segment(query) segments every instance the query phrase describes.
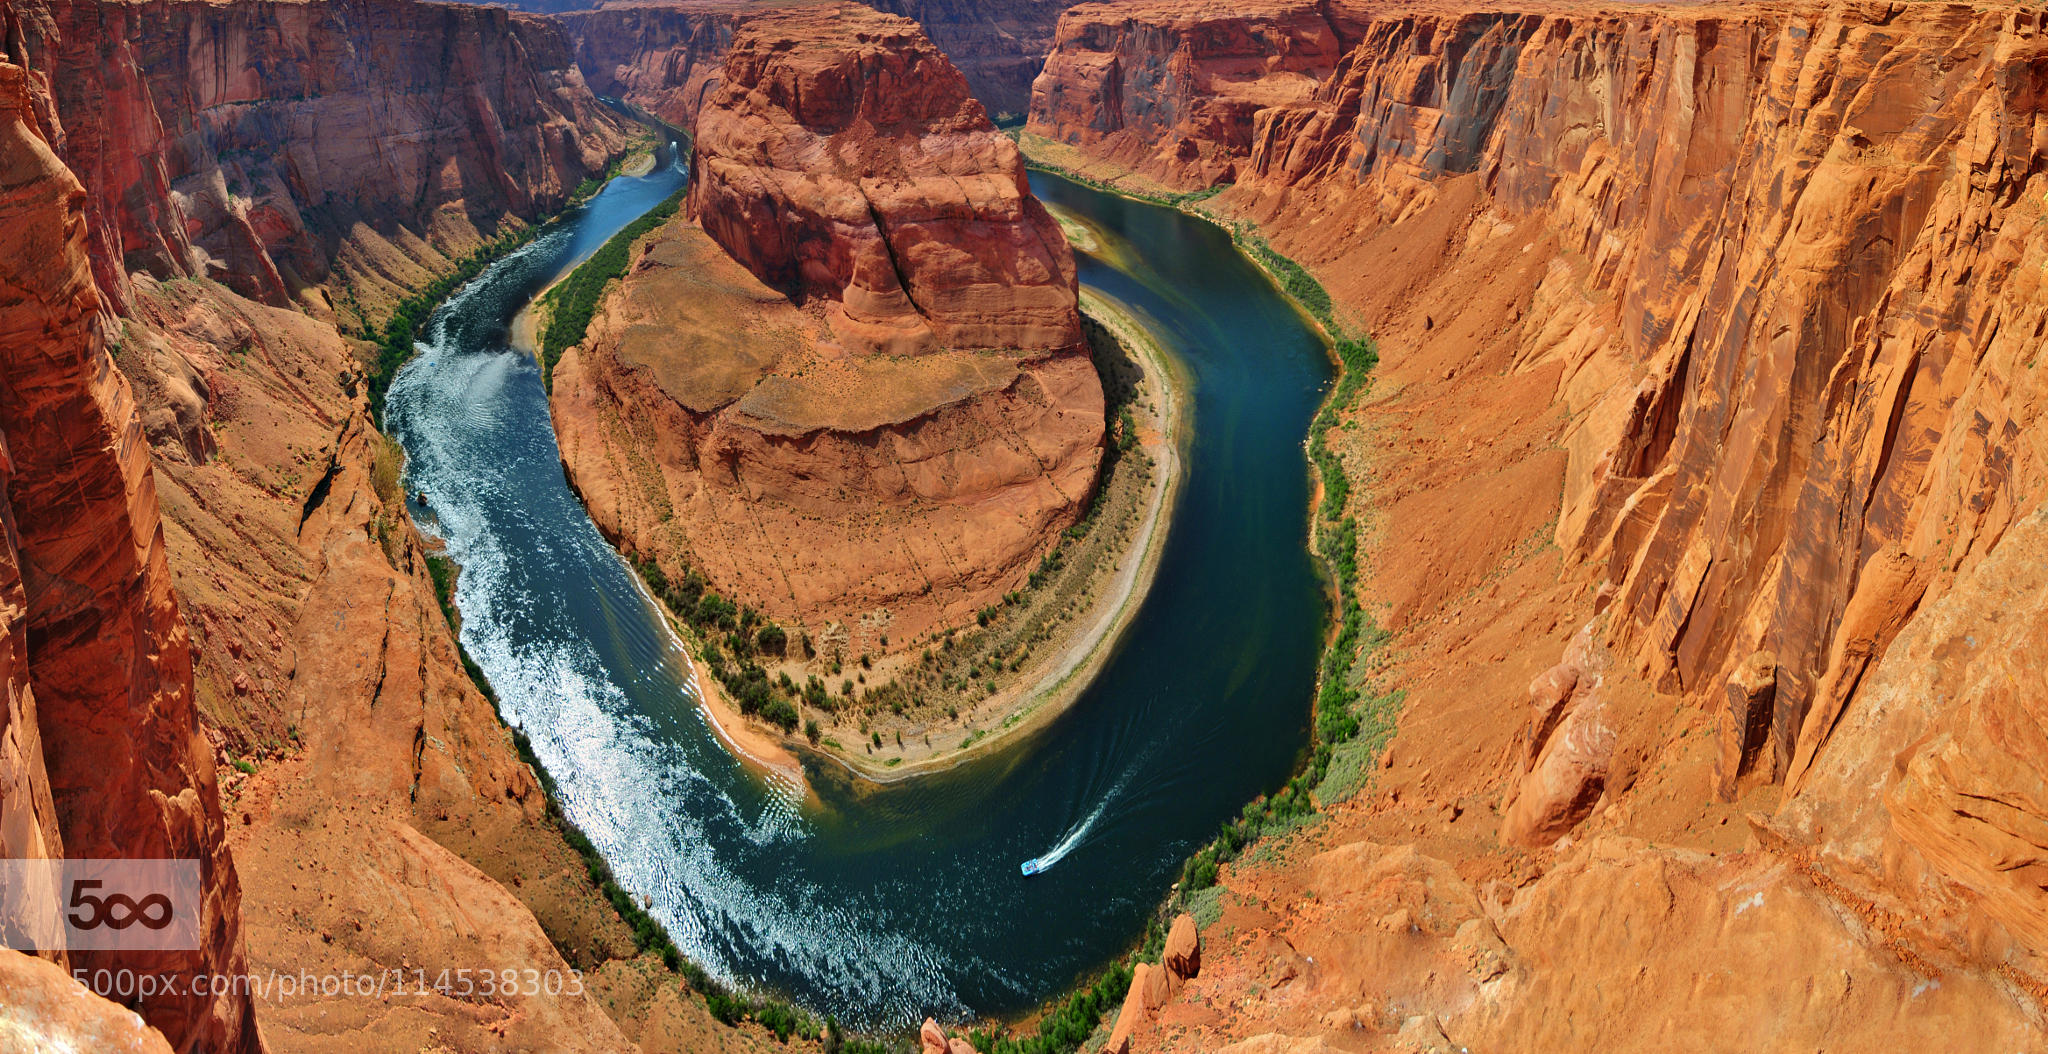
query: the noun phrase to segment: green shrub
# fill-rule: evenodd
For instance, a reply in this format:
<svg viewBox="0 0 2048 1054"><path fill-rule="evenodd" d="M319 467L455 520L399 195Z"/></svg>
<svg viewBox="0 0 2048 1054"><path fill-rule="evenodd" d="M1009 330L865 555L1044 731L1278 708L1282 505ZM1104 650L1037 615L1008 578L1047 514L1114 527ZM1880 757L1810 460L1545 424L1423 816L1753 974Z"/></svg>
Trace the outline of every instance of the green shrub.
<svg viewBox="0 0 2048 1054"><path fill-rule="evenodd" d="M553 367L566 349L582 342L601 295L612 281L624 275L630 263L629 252L633 243L671 218L679 209L685 189L679 190L622 229L545 295L543 301L547 309L547 324L541 338L541 362L545 384L551 389Z"/></svg>

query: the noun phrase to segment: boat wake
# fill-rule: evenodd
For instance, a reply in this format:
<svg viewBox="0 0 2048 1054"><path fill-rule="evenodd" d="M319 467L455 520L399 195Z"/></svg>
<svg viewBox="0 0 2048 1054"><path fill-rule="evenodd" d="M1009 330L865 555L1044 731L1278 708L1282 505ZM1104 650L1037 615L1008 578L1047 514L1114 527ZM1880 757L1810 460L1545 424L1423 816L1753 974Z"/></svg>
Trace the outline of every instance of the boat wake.
<svg viewBox="0 0 2048 1054"><path fill-rule="evenodd" d="M1083 819L1068 830L1052 848L1039 856L1024 862L1019 868L1026 877L1041 873L1055 865L1084 843L1094 831L1111 804L1120 796L1128 776L1118 781L1111 789Z"/></svg>

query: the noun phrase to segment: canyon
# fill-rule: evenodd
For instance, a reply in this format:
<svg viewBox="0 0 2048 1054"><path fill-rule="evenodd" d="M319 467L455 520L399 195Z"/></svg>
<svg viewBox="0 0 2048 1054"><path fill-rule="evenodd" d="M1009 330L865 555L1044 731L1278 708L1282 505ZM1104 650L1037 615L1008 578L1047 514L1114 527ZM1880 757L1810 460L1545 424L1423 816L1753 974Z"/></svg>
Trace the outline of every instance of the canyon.
<svg viewBox="0 0 2048 1054"><path fill-rule="evenodd" d="M1024 152L1103 184L1198 211L1319 279L1332 334L1374 337L1381 363L1325 436L1349 476L1368 633L1357 686L1398 707L1390 736L1340 748L1356 788L1177 901L1192 911L1102 1028L1111 1050L2026 1049L2041 1033L2048 949L2041 857L2045 483L2035 353L2044 324L2043 16L1993 3L1648 4L1114 0L1076 5L622 0L558 16L405 0L0 0L0 336L0 614L0 848L7 857L186 856L203 862L204 939L192 953L0 952L0 1026L102 1050L767 1049L765 1029L723 1027L607 903L459 643L372 403L376 325L457 261L559 209L634 142L610 95L695 136L688 212L638 240L581 342L553 366L551 410L565 470L608 538L799 627L840 626L848 652L904 649L1001 601L1086 505L1100 467L1105 403L1076 315L1075 260L989 112L1025 113ZM508 964L583 973L575 994L350 998L162 995L121 1004L83 993L70 971L430 973Z"/></svg>
<svg viewBox="0 0 2048 1054"><path fill-rule="evenodd" d="M552 405L564 464L598 525L628 548L660 561L671 579L697 568L714 589L822 642L830 635L847 656L916 647L925 635L960 625L1019 585L1052 539L1079 517L1095 487L1104 429L1102 389L1080 331L1073 261L1059 228L1029 190L1016 146L995 131L961 75L912 22L855 8L804 7L750 16L736 30L717 83L696 115L695 162L687 212L636 246L627 272L600 306L586 338L554 367Z"/></svg>
<svg viewBox="0 0 2048 1054"><path fill-rule="evenodd" d="M0 311L12 348L0 394L7 463L5 839L8 857L193 857L203 862L204 941L193 953L46 951L56 967L190 978L459 970L518 964L582 981L483 1001L433 988L376 1001L305 990L158 993L117 1007L9 951L6 971L47 1001L9 1002L5 1028L105 1049L304 1050L441 1044L576 1049L697 1049L708 1035L745 1049L752 1041L713 1022L604 901L486 695L465 671L397 481L399 450L378 432L366 400L377 349L352 336L468 253L555 210L626 148L628 132L584 87L559 24L502 10L404 3L20 3L4 6L8 248Z"/></svg>
<svg viewBox="0 0 2048 1054"><path fill-rule="evenodd" d="M1168 10L1143 4L1083 3L1062 14L1044 70L1033 82L1025 133L1081 150L1089 171L1187 192L1234 183L1249 159L1260 112L1308 100L1364 33L1365 9L1324 0L1244 5L1206 0Z"/></svg>
<svg viewBox="0 0 2048 1054"><path fill-rule="evenodd" d="M2038 745L2038 716L2017 700L2041 677L2018 638L2038 622L2031 574L2012 565L2039 524L2032 345L2039 331L2039 16L1989 4L1622 7L1434 5L1362 18L1339 33L1354 40L1310 89L1285 67L1247 125L1202 116L1253 91L1218 71L1205 89L1183 5L1131 3L1070 9L1035 93L1030 125L1062 163L1144 193L1185 193L1230 183L1199 207L1250 227L1323 280L1339 322L1377 337L1383 363L1334 444L1361 483L1353 505L1370 528L1363 600L1393 638L1372 676L1407 700L1369 794L1333 807L1330 821L1277 860L1226 874L1220 920L1239 940L1208 959L1193 995L1135 1032L1137 1049L1299 1050L1393 1046L1716 1049L1715 987L1662 982L1638 966L1682 960L1688 976L1757 977L1743 957L1769 946L1828 993L1819 1003L1769 1001L1797 985L1743 986L1739 1014L1753 1034L1796 1046L1879 1044L1944 1021L1921 1043L1992 1050L2040 1027L2040 889L2021 875L2037 850L2038 780L2013 766ZM1292 9L1272 4L1207 40L1253 37ZM1141 120L1121 111L1136 70L1156 96ZM1596 903L1625 926L1563 908ZM1637 1033L1644 1019L1678 1023L1678 1032ZM1224 1001L1249 979L1266 994Z"/></svg>
<svg viewBox="0 0 2048 1054"><path fill-rule="evenodd" d="M725 54L739 25L752 14L812 6L834 11L837 6L822 0L775 0L769 4L736 0L608 0L587 10L564 11L559 17L576 40L577 61L595 92L623 99L676 127L690 129L707 93L721 75ZM1063 4L1055 0L879 0L869 8L913 19L966 79L972 91L991 115L1021 118L1029 106L1031 84L1043 65Z"/></svg>

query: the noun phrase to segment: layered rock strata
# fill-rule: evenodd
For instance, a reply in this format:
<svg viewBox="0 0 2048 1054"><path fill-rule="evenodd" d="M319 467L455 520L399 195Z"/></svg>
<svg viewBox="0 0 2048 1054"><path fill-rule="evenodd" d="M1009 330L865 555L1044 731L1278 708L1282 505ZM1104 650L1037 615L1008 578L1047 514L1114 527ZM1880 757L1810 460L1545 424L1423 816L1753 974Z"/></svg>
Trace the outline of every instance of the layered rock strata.
<svg viewBox="0 0 2048 1054"><path fill-rule="evenodd" d="M761 6L744 0L618 0L595 10L569 12L559 16L573 39L578 66L592 91L633 104L677 128L692 129L706 97L719 78L735 31L747 14Z"/></svg>
<svg viewBox="0 0 2048 1054"><path fill-rule="evenodd" d="M395 296L512 217L536 215L596 170L620 139L576 79L558 28L520 16L427 4L157 4L0 8L10 62L0 66L6 229L17 242L0 267L0 331L13 351L0 375L6 545L0 559L0 677L8 686L0 740L0 838L9 856L198 857L206 875L205 943L197 953L50 953L64 966L177 976L184 991L134 1002L142 1019L112 1017L62 973L0 963L35 1020L0 1013L1 1035L150 1050L145 1024L178 1051L257 1049L302 1050L337 1047L700 1050L722 1028L651 956L644 956L547 813L539 783L463 665L398 487L398 449L371 426L362 381L363 344L340 337L322 302L272 296L261 264L289 246L315 254L331 280L363 260ZM192 210L203 193L164 175L200 163L251 174L250 142L281 144L273 169L307 208L302 232L229 259ZM538 969L550 984L479 1001L451 989L390 990L385 1000L295 980L489 969ZM248 987L194 997L197 973L294 978L252 1007ZM390 209L388 218L332 229L312 220L351 209ZM100 181L81 186L62 161L99 166Z"/></svg>
<svg viewBox="0 0 2048 1054"><path fill-rule="evenodd" d="M49 70L62 129L56 149L86 188L95 274L118 309L128 307L128 273L216 279L252 299L380 321L390 303L515 218L532 219L553 208L623 145L623 134L584 87L564 28L552 20L491 8L394 0L141 4L79 0L33 0L20 5L23 45L37 67Z"/></svg>
<svg viewBox="0 0 2048 1054"><path fill-rule="evenodd" d="M1361 508L1379 540L1366 590L1405 655L1386 674L1409 698L1384 766L1326 837L1422 842L1467 873L1502 880L1490 921L1552 976L1663 962L1680 945L1696 969L1736 973L1752 940L1839 962L1853 989L1931 991L1893 964L1966 1001L1988 1044L2033 1027L2044 964L2032 860L2041 805L2025 761L2043 750L2023 694L2038 672L2007 658L2039 615L2018 558L2044 493L2031 353L2040 319L2041 19L1995 5L1592 8L1548 3L1367 17L1338 65L1305 97L1260 109L1234 186L1204 206L1250 222L1326 282L1341 321L1379 336L1384 363L1353 433L1333 439L1354 471L1372 470ZM1405 1000L1441 1017L1415 1025L1476 1046L1603 1046L1593 1006L1566 1032L1571 997L1545 981L1479 978L1479 1003L1446 991ZM1535 904L1602 902L1608 874L1665 875L1658 946L1620 942L1567 965L1576 932ZM1738 888L1760 905L1820 904L1807 921L1747 937L1682 920ZM1264 1026L1298 1040L1332 1025L1298 1010L1338 996L1317 980L1229 1027L1238 1039ZM1773 1036L1816 1027L1811 1043L1857 1045L1869 1021L1790 1000L1770 1012ZM1183 15L1178 6L1126 5L1120 15L1163 35ZM1654 990L1623 985L1610 1009L1636 1021L1656 1011ZM1060 118L1047 133L1081 143L1108 103ZM1389 1041L1411 1022L1328 1003ZM1614 834L1701 848L1723 863L1627 840L1563 848ZM1264 925L1308 954L1314 927L1286 919ZM1083 149L1125 165L1107 138ZM1072 98L1102 95L1077 73Z"/></svg>
<svg viewBox="0 0 2048 1054"><path fill-rule="evenodd" d="M150 460L129 386L109 356L109 335L117 331L88 263L87 197L51 147L55 126L43 77L11 62L0 64L0 150L5 160L0 226L10 244L0 256L0 339L10 350L0 371L0 440L4 440L4 579L8 706L1 805L9 851L40 857L193 859L201 866L199 946L190 951L46 950L73 969L178 977L177 991L154 990L134 1004L177 1050L254 1050L258 1044L248 992L195 994L194 976L240 974L244 963L239 881L227 847L211 754L198 728L188 636L173 590ZM0 9L0 23L16 28L13 9Z"/></svg>
<svg viewBox="0 0 2048 1054"><path fill-rule="evenodd" d="M1066 350L1080 345L1073 260L1056 223L1030 192L1016 146L996 133L955 67L907 20L844 9L783 12L747 22L727 57L724 78L699 117L689 212L724 249L763 281L800 303L823 298L834 337L848 354L916 354L933 350Z"/></svg>
<svg viewBox="0 0 2048 1054"><path fill-rule="evenodd" d="M592 90L636 104L677 127L691 128L711 86L717 83L737 25L752 14L808 6L837 7L829 0L609 0L590 11L570 11L559 16L576 41L577 61ZM1055 0L1026 0L1020 3L983 0L879 0L868 7L917 20L931 39L959 69L975 95L993 113L1023 117L1029 105L1031 85L1052 46L1053 31L1063 5Z"/></svg>
<svg viewBox="0 0 2048 1054"><path fill-rule="evenodd" d="M992 114L1021 118L1028 112L1032 85L1052 47L1056 25L1067 5L1061 0L876 0L870 7L914 19L962 73L975 95Z"/></svg>
<svg viewBox="0 0 2048 1054"><path fill-rule="evenodd" d="M1358 39L1362 20L1345 5L1318 0L1253 0L1249 4L1207 0L1173 7L1085 2L1062 13L1048 59L1032 86L1026 132L1080 148L1091 164L1129 171L1182 192L1233 182L1251 155L1256 114L1265 109L1307 100Z"/></svg>
<svg viewBox="0 0 2048 1054"><path fill-rule="evenodd" d="M758 15L743 25L699 124L692 208L704 229L677 220L637 248L630 272L605 302L585 341L556 367L553 403L565 464L599 524L634 550L684 558L720 589L787 623L812 627L886 611L901 647L924 630L961 621L1015 585L1053 536L1077 517L1094 488L1103 429L1102 389L1079 333L1072 258L1056 225L1029 191L1015 146L994 132L958 74L909 21L847 9Z"/></svg>

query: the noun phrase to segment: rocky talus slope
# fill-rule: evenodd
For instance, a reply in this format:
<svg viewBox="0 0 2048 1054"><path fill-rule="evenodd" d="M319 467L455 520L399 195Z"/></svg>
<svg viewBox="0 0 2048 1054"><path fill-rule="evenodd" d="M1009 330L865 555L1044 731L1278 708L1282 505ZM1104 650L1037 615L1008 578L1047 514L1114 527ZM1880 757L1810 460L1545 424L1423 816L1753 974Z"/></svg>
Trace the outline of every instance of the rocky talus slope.
<svg viewBox="0 0 2048 1054"><path fill-rule="evenodd" d="M757 15L741 25L718 85L699 117L691 209L703 228L677 220L638 247L629 272L555 372L553 404L564 460L598 523L636 551L688 561L720 591L810 630L868 615L902 647L923 630L964 620L1017 584L1056 534L1079 516L1096 483L1103 430L1103 393L1079 331L1073 263L1060 229L1030 193L1016 147L993 130L959 74L910 21L849 8Z"/></svg>
<svg viewBox="0 0 2048 1054"><path fill-rule="evenodd" d="M1244 1050L1452 1043L1503 1049L1860 1049L1903 1037L1946 1049L1999 1049L2038 1034L2047 964L2040 854L2043 672L2028 642L2046 618L2030 561L2047 491L2038 431L2044 149L2038 128L2048 42L2039 14L1996 4L1591 6L1427 4L1363 21L1338 64L1305 95L1258 109L1234 185L1204 206L1257 229L1325 281L1341 321L1378 336L1384 365L1336 446L1362 484L1357 509L1371 524L1366 598L1395 636L1378 685L1408 692L1396 737L1366 789L1278 864L1234 868L1221 902L1239 941L1136 1045L1203 1047L1275 1032ZM1115 172L1133 164L1106 130L1116 119L1093 71L1104 61L1079 7L1040 83L1034 124ZM1116 61L1169 68L1180 5L1135 3L1116 11L1160 47ZM1209 174L1155 164L1151 178L1192 190ZM1248 1007L1221 1000L1250 977L1271 986ZM1238 149L1190 130L1196 157Z"/></svg>
<svg viewBox="0 0 2048 1054"><path fill-rule="evenodd" d="M0 1026L87 1049L151 1049L150 1033L180 1051L373 1049L693 1050L752 1042L719 1028L596 893L489 701L464 672L397 483L397 451L371 424L362 380L369 347L340 335L346 289L403 292L503 225L534 218L600 169L624 138L575 75L559 28L522 16L433 4L41 4L0 2L7 61L0 64L1 223L0 328L11 351L0 373L7 540L0 562L0 677L9 687L0 733L0 848L21 856L194 856L207 863L206 940L196 954L52 953L58 965L170 975L339 976L516 968L559 971L560 984L489 997L433 990L374 996L299 988L140 1001L141 1021L49 970L0 955L10 993ZM268 202L302 210L283 228L252 221L260 247L201 218L228 175L278 179ZM322 286L267 285L265 261Z"/></svg>

